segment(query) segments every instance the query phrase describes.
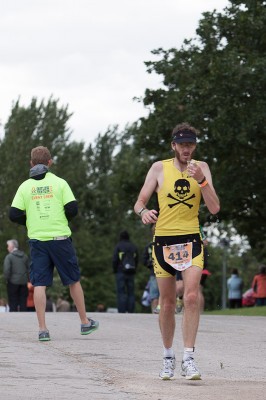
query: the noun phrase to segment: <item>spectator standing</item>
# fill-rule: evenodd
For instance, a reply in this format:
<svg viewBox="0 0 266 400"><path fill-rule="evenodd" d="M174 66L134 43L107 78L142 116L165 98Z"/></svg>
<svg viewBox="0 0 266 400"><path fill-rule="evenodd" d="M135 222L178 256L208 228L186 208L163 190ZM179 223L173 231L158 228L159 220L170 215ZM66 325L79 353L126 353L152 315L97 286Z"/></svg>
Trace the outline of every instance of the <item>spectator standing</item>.
<svg viewBox="0 0 266 400"><path fill-rule="evenodd" d="M266 304L266 265L260 265L259 268L259 273L254 276L252 284L252 288L254 293L254 297L256 298L256 305L259 306L265 306Z"/></svg>
<svg viewBox="0 0 266 400"><path fill-rule="evenodd" d="M9 253L5 258L4 263L4 276L6 280L7 284L8 304L9 302L10 312L22 312L27 311L27 303L28 289L27 285L29 273L29 261L27 256L24 252L19 249L18 241L14 239L7 240L7 249Z"/></svg>
<svg viewBox="0 0 266 400"><path fill-rule="evenodd" d="M242 298L243 282L242 278L239 277L238 270L237 268L233 268L231 276L227 281L229 307L230 309L235 308L241 308L242 306Z"/></svg>
<svg viewBox="0 0 266 400"><path fill-rule="evenodd" d="M71 232L68 223L78 212L77 202L68 183L63 179L48 171L52 163L50 151L45 147L39 146L31 150L31 167L28 179L19 186L10 208L9 217L11 221L27 226L31 255L31 263L30 280L34 287L34 300L39 326L39 341L50 341L50 335L46 325L45 315L46 301L46 287L52 285L55 265L63 285L69 286L71 296L74 301L78 311L81 323L80 334L85 335L89 334L98 328L98 322L88 318L86 313L83 289L80 283L80 271L74 247L72 243Z"/></svg>
<svg viewBox="0 0 266 400"><path fill-rule="evenodd" d="M138 262L138 251L136 246L130 241L130 237L128 231L121 231L119 241L115 247L113 254L113 271L115 274L116 281L117 299L117 305L119 313L133 313L135 309L135 275Z"/></svg>

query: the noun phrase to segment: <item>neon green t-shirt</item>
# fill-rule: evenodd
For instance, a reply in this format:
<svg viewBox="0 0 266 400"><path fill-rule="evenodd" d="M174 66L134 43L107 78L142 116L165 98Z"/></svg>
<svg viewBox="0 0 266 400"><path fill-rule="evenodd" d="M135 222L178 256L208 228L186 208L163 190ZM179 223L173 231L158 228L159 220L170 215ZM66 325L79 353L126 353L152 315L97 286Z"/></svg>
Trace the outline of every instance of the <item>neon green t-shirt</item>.
<svg viewBox="0 0 266 400"><path fill-rule="evenodd" d="M40 180L36 180L31 178L23 182L18 189L11 206L17 208L26 212L26 224L28 232L28 237L31 239L36 239L42 241L52 240L54 237L71 235L71 231L68 225L68 221L65 215L64 209L64 205L75 200L75 198L67 182L63 179L58 177L51 172L47 172L44 179Z"/></svg>

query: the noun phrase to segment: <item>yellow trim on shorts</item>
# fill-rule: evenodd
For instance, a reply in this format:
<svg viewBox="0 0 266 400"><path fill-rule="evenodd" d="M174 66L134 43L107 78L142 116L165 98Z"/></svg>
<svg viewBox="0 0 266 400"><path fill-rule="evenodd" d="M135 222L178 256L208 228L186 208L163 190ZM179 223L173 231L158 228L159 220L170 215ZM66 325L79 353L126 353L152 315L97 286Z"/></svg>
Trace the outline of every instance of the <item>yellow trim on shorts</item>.
<svg viewBox="0 0 266 400"><path fill-rule="evenodd" d="M169 277L173 277L173 275L164 270L159 263L157 259L155 253L154 248L153 246L152 253L153 265L155 276L159 278L162 277L164 278ZM204 254L203 249L203 245L201 245L201 252L199 255L192 259L192 266L196 266L200 268L201 269L203 269L204 265L204 257L203 259Z"/></svg>

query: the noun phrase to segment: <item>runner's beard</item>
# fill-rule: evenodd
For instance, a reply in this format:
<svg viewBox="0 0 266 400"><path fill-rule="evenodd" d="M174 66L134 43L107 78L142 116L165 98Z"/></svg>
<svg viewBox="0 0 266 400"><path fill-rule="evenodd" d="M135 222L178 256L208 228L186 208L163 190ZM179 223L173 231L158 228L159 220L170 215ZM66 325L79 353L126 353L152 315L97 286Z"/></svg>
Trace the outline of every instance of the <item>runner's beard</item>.
<svg viewBox="0 0 266 400"><path fill-rule="evenodd" d="M179 151L175 149L175 156L179 163L183 166L187 166L187 162L191 160L192 159L195 152L195 150L193 150L189 156L190 157L185 156L185 160L184 157L182 160L181 156L182 157Z"/></svg>

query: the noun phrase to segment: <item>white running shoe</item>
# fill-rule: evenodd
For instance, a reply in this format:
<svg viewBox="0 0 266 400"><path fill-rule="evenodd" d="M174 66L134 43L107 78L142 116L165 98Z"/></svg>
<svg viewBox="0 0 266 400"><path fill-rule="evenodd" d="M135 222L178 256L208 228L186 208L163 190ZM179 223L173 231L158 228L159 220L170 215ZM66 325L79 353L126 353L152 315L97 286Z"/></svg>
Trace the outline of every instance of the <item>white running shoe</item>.
<svg viewBox="0 0 266 400"><path fill-rule="evenodd" d="M197 367L196 367L194 359L190 357L191 358L189 358L181 363L181 375L185 377L188 380L201 380L201 375Z"/></svg>
<svg viewBox="0 0 266 400"><path fill-rule="evenodd" d="M161 371L160 372L159 377L163 380L170 380L174 375L174 370L176 365L175 358L176 357L165 357L163 360L163 367Z"/></svg>

